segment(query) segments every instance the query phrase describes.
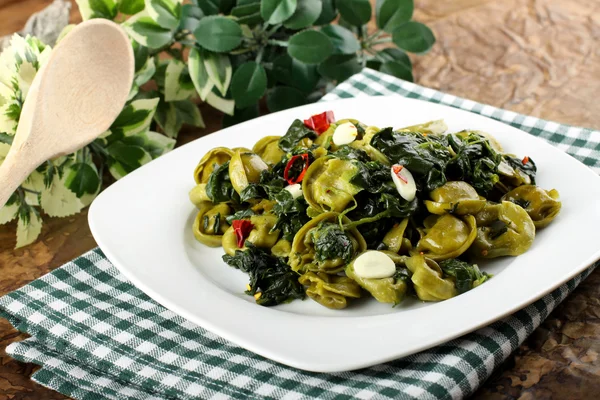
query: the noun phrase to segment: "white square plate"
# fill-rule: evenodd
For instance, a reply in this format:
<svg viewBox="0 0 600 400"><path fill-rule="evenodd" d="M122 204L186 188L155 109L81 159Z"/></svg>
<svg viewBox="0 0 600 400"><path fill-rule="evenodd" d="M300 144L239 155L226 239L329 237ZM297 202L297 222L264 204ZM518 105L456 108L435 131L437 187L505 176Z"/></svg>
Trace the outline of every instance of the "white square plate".
<svg viewBox="0 0 600 400"><path fill-rule="evenodd" d="M600 256L598 232L600 225L600 178L587 167L558 149L520 130L476 114L441 105L396 96L386 97L368 97L313 104L272 114L246 122L196 140L148 164L112 185L93 202L89 214L89 221L94 237L110 261L138 287L159 303L195 323L249 350L284 364L311 371L328 372L356 369L399 358L442 343L486 325L531 303L582 271ZM522 256L495 260L481 267L495 276L489 282L460 296L438 303L405 302L395 308L366 297L339 311L329 310L309 299L271 308L256 305L253 298L244 294L247 278L245 274L226 265L221 258L223 251L206 247L195 241L191 229L196 210L188 198L188 192L194 186L193 171L200 158L214 146L251 147L260 138L267 135L283 135L293 120L331 109L337 118L355 118L369 125L401 127L443 118L452 132L467 129L483 130L495 136L509 153L531 157L538 165L538 186L559 191L563 207L553 224L538 234L532 248Z"/></svg>

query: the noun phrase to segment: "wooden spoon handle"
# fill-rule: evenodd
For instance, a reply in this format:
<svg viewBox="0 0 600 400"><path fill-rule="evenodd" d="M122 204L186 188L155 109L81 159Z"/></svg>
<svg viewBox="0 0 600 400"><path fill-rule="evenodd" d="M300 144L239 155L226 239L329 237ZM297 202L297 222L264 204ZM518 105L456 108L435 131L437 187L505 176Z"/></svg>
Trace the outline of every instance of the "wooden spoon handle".
<svg viewBox="0 0 600 400"><path fill-rule="evenodd" d="M35 165L23 165L26 164L18 160L25 160L27 157L22 157L16 149L11 148L4 161L0 166L0 209L4 206L14 192L36 167Z"/></svg>

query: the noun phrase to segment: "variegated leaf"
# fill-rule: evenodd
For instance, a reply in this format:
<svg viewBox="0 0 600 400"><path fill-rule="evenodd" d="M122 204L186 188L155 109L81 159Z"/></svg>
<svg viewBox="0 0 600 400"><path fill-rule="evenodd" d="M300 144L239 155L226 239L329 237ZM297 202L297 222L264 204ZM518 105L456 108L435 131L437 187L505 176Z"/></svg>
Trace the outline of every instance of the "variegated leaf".
<svg viewBox="0 0 600 400"><path fill-rule="evenodd" d="M113 20L116 16L118 11L117 4L115 0L76 0L80 12L83 20L88 20L94 18L100 18Z"/></svg>
<svg viewBox="0 0 600 400"><path fill-rule="evenodd" d="M234 115L235 101L231 100L220 97L213 92L210 92L206 99L206 102L213 107L229 115Z"/></svg>
<svg viewBox="0 0 600 400"><path fill-rule="evenodd" d="M164 28L159 25L150 17L146 11L143 11L133 16L123 23L122 26L133 39L142 45L152 49L158 49L170 43L173 38L174 30Z"/></svg>
<svg viewBox="0 0 600 400"><path fill-rule="evenodd" d="M207 95L211 92L214 85L213 81L209 77L203 61L201 57L201 52L197 48L193 48L189 53L188 62L188 66L191 78L194 84L196 90L201 100L205 102Z"/></svg>
<svg viewBox="0 0 600 400"><path fill-rule="evenodd" d="M165 101L169 102L174 101L185 100L191 97L195 92L194 86L190 79L185 63L175 59L170 60L166 70L165 79Z"/></svg>
<svg viewBox="0 0 600 400"><path fill-rule="evenodd" d="M16 232L17 240L15 248L19 248L32 243L39 237L42 229L42 220L32 207L26 207L26 209L19 211L19 219L17 225L17 230Z"/></svg>
<svg viewBox="0 0 600 400"><path fill-rule="evenodd" d="M151 122L157 107L159 100L157 97L152 99L142 99L133 101L123 109L110 128L111 132L119 135L130 136L147 130Z"/></svg>
<svg viewBox="0 0 600 400"><path fill-rule="evenodd" d="M232 76L232 66L228 55L218 53L206 52L206 56L204 59L204 65L208 75L215 86L224 97L227 92Z"/></svg>

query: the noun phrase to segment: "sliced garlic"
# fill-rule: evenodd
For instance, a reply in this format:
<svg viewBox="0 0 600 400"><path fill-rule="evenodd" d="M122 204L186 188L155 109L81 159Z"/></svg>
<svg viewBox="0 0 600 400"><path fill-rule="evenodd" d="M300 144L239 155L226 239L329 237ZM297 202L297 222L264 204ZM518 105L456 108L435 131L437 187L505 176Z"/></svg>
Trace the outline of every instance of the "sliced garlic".
<svg viewBox="0 0 600 400"><path fill-rule="evenodd" d="M295 199L302 196L303 195L302 188L301 184L297 183L296 184L292 184L285 187L285 191L286 190L291 193L292 197Z"/></svg>
<svg viewBox="0 0 600 400"><path fill-rule="evenodd" d="M333 136L333 143L338 146L348 144L353 142L357 138L358 132L356 126L350 122L345 122L336 127Z"/></svg>
<svg viewBox="0 0 600 400"><path fill-rule="evenodd" d="M353 264L355 273L359 278L374 279L378 279L390 277L394 275L396 271L396 267L394 261L387 255L382 252L373 250L371 251L366 251L355 260Z"/></svg>
<svg viewBox="0 0 600 400"><path fill-rule="evenodd" d="M415 198L416 194L416 184L411 172L406 168L398 164L396 164L391 167L391 175L394 183L400 196L406 200L411 201Z"/></svg>

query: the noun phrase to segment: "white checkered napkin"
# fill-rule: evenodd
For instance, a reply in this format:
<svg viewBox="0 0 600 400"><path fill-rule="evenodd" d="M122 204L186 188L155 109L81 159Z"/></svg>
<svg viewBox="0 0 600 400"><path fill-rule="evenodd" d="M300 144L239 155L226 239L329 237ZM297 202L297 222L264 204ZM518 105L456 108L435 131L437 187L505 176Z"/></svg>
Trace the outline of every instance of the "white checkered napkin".
<svg viewBox="0 0 600 400"><path fill-rule="evenodd" d="M472 394L490 375L579 283L593 271L593 266L549 295L511 316L459 339L400 360L357 371L332 374L309 373L281 365L240 348L176 315L153 301L127 281L97 248L14 292L0 298L0 314L20 330L30 334L32 338L8 346L7 353L16 359L38 364L43 367L32 376L35 381L69 396L80 399L221 399L228 398L251 399L302 399L306 398L341 399L359 398L428 399L459 399ZM443 94L368 70L339 85L326 99L352 96L395 93L445 103L483 113L547 139L565 149L595 169L599 132L569 127L518 115ZM591 150L582 160L577 154L580 148Z"/></svg>

